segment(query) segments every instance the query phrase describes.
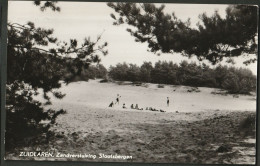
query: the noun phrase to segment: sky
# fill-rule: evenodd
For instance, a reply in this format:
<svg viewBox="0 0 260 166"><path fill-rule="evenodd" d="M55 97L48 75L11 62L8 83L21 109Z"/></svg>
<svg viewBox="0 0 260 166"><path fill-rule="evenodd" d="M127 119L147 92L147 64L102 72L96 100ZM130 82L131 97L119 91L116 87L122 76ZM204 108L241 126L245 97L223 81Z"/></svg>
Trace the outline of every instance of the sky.
<svg viewBox="0 0 260 166"><path fill-rule="evenodd" d="M171 61L178 64L183 60L192 61L200 64L196 57L188 58L177 53L169 54L162 54L158 56L153 53L147 51L147 43L138 43L134 41L135 39L126 31L127 25L113 26L113 19L109 16L114 10L110 8L103 2L59 2L57 6L61 7L61 12L54 12L49 9L44 12L40 11L39 7L34 6L32 1L9 1L8 6L8 21L10 22L24 24L30 21L35 23L36 27L42 27L50 29L54 29L54 36L58 38L61 41L69 42L70 39L76 39L82 42L84 38L89 37L94 41L98 35L103 34L100 43L108 42L108 55L104 56L101 56L101 63L107 68L111 65L125 62L140 65L145 61L154 63L160 60ZM196 23L199 21L198 16L204 12L208 15L212 15L217 10L222 17L225 17L225 10L228 5L188 4L165 4L165 12L170 13L174 12L179 19L184 20L191 19L191 26L196 28ZM246 59L240 58L234 60L236 62L235 66L249 68L255 75L257 72L257 62L246 67L242 62ZM225 65L227 63L223 62L221 64ZM205 63L210 65L206 60Z"/></svg>

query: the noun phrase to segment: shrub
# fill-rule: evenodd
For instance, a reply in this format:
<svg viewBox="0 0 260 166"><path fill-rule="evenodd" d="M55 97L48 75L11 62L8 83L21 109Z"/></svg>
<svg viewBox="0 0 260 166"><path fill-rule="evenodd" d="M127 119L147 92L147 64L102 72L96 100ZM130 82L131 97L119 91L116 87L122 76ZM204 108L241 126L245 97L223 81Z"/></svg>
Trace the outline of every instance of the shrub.
<svg viewBox="0 0 260 166"><path fill-rule="evenodd" d="M255 114L251 114L253 115L249 115L241 121L239 126L240 126L241 129L247 130L251 130L255 128L256 121L256 117Z"/></svg>
<svg viewBox="0 0 260 166"><path fill-rule="evenodd" d="M160 84L158 84L157 87L160 88L164 88L164 85Z"/></svg>
<svg viewBox="0 0 260 166"><path fill-rule="evenodd" d="M108 81L108 79L103 79L98 82L103 83L109 82Z"/></svg>
<svg viewBox="0 0 260 166"><path fill-rule="evenodd" d="M234 94L250 94L251 91L255 90L256 84L256 77L255 79L253 75L251 77L250 75L246 76L241 76L240 73L229 72L231 73L227 74L226 78L222 85L224 89L226 89L229 93Z"/></svg>

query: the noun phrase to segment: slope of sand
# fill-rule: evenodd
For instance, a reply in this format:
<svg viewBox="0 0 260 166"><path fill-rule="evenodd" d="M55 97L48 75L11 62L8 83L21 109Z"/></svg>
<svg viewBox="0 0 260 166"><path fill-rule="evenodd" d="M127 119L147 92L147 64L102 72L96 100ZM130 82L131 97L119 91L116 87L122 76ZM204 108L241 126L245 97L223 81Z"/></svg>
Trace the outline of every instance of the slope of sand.
<svg viewBox="0 0 260 166"><path fill-rule="evenodd" d="M145 87L129 85L120 85L113 83L98 83L98 80L92 80L88 82L77 82L61 88L61 91L67 94L63 100L59 100L53 99L53 104L51 107L55 109L65 109L68 113L58 116L56 125L51 129L56 134L49 138L49 143L37 145L32 144L22 148L18 148L11 152L7 152L6 159L57 160L123 162L189 163L208 164L254 164L255 160L255 138L254 134L248 134L246 130L241 129L240 122L247 117L255 115L256 107L256 102L253 96L244 96L240 95L239 98L235 98L231 95L214 95L210 93L217 90L209 88L199 88L201 92L195 93L188 93L187 91L190 87L178 86L180 87L166 86L163 88L157 88L157 85L150 84ZM113 154L133 156L131 160L98 158L94 159L70 158L40 158L30 157L24 158L18 157L19 151L35 151L37 148L43 151L51 152L55 154L59 153L68 154L87 154L98 155L101 153L108 155ZM141 107L153 107L166 110L165 113L142 110L122 109L123 101L129 107L130 103L137 104ZM115 99L117 94L121 94L120 104L112 108L108 108L108 104ZM170 97L170 106L166 107L166 97ZM177 109L180 113L175 113Z"/></svg>

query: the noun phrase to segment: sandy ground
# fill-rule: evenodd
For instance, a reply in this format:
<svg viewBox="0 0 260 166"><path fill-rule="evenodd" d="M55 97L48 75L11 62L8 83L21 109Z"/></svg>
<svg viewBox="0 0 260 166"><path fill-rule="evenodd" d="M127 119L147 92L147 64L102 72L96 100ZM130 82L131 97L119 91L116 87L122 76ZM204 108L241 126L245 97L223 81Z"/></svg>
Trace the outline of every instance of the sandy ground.
<svg viewBox="0 0 260 166"><path fill-rule="evenodd" d="M226 110L233 111L231 110L244 111L256 111L256 103L255 96L240 95L239 98L234 98L233 95L214 95L210 92L218 92L218 89L211 88L199 87L200 92L186 92L192 87L182 86L173 86L167 85L163 88L158 88L156 84L147 84L143 86L134 86L130 84L125 83L119 86L115 83L99 83L98 84L99 80L91 80L88 82L78 82L67 85L69 86L64 85L60 90L68 95L61 101L56 99L52 99L52 101L59 102L61 106L64 103L70 103L88 106L98 108L106 108L113 100L115 103L117 94L121 95L120 101L120 105L116 105L115 108L121 108L124 102L129 109L131 104L138 104L139 107L144 108L149 107L153 107L158 109L162 109L168 112L173 112L177 111L182 112L199 112L205 110ZM170 104L168 108L166 102L168 96L170 99Z"/></svg>
<svg viewBox="0 0 260 166"><path fill-rule="evenodd" d="M256 111L256 103L255 96L244 96L240 95L239 98L235 98L231 95L215 95L210 93L219 90L210 88L199 88L200 92L196 92L188 93L187 90L191 87L177 86L167 86L158 89L156 85L150 84L147 86L119 85L114 83L98 83L98 80L93 80L89 82L77 82L61 88L61 91L67 94L63 100L59 100L53 99L53 103L52 108L58 109L62 108L68 111L67 113L58 117L56 125L52 129L56 134L50 139L48 144L35 145L16 149L12 152L7 152L6 159L62 160L84 161L127 162L188 163L211 164L254 164L255 160L255 138L254 134L248 134L239 127L240 122L248 116L254 116ZM35 151L36 149L51 152L55 154L59 153L68 154L85 154L98 155L101 153L108 155L112 154L132 156L132 159L125 160L121 159L101 158L92 159L90 158L53 158L17 157L18 151ZM131 104L138 104L140 108L151 107L166 110L165 113L142 110L122 109L122 103L126 103L127 108ZM112 108L108 108L109 103L116 98L117 93L121 95L120 104ZM166 107L166 98L170 96L170 106ZM221 152L221 147L225 149Z"/></svg>

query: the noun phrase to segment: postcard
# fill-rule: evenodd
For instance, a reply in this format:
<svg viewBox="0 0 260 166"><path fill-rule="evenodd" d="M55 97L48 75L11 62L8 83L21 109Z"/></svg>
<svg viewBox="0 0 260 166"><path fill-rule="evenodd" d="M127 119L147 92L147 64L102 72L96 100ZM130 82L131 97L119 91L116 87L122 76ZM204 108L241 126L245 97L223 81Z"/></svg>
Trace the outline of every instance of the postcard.
<svg viewBox="0 0 260 166"><path fill-rule="evenodd" d="M75 161L94 162L143 163L220 164L255 164L256 156L257 69L258 41L258 6L254 5L154 3L104 2L19 1L8 1L8 24L6 100L5 160Z"/></svg>

